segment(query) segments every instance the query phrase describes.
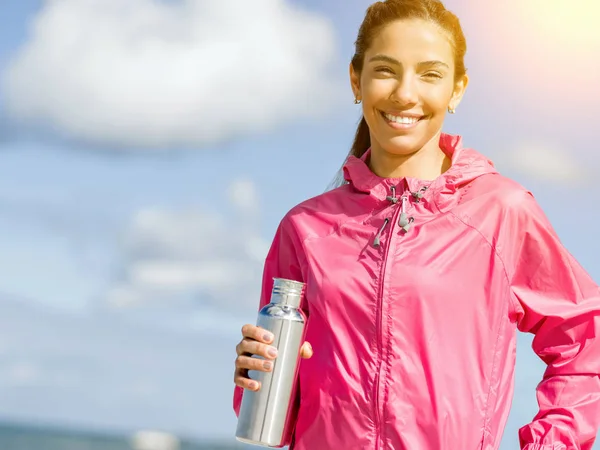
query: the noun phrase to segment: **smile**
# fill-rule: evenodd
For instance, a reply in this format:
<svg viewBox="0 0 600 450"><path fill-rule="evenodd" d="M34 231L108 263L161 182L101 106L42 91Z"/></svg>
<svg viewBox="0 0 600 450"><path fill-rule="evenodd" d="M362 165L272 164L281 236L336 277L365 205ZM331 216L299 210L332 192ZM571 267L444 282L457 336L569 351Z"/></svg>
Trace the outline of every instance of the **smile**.
<svg viewBox="0 0 600 450"><path fill-rule="evenodd" d="M380 113L385 120L392 128L397 129L407 129L411 128L415 126L422 120L427 116L420 116L412 114L393 115L380 111Z"/></svg>

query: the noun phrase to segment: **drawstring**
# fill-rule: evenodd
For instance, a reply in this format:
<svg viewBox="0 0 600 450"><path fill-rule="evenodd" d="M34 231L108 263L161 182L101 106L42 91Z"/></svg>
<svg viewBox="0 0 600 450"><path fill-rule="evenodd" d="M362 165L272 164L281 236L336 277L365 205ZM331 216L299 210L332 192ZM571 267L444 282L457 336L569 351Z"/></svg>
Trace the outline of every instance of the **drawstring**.
<svg viewBox="0 0 600 450"><path fill-rule="evenodd" d="M401 211L398 224L406 233L410 230L415 219L411 216L409 217L407 213L407 204L409 199L408 195L403 195L399 198L396 193L396 186L390 186L391 195L386 196L386 200L395 205L401 199ZM382 225L375 236L373 243L374 247L380 247L380 240L383 232L387 226L391 219L386 217ZM416 192L409 192L416 204L420 202L428 188L428 186L424 186Z"/></svg>
<svg viewBox="0 0 600 450"><path fill-rule="evenodd" d="M407 216L406 207L408 200L408 196L404 195L402 197L401 212L398 224L407 233L411 227L413 222L415 218Z"/></svg>
<svg viewBox="0 0 600 450"><path fill-rule="evenodd" d="M399 226L406 232L408 232L412 226L412 224L414 221L414 217L408 217L407 212L406 206L408 201L408 196L404 195L402 197L402 207L400 216L399 221ZM411 196L415 199L415 203L419 203L423 197L429 186L424 186L416 192L410 192Z"/></svg>
<svg viewBox="0 0 600 450"><path fill-rule="evenodd" d="M416 204L417 202L418 204L423 197L428 188L428 186L423 186L419 191L415 192L411 192L411 194L415 200Z"/></svg>
<svg viewBox="0 0 600 450"><path fill-rule="evenodd" d="M392 192L392 195L386 197L386 200L390 201L392 204L396 204L398 202L398 198L396 195L396 187L392 185L390 188Z"/></svg>
<svg viewBox="0 0 600 450"><path fill-rule="evenodd" d="M380 239L381 235L386 227L390 221L390 219L385 217L383 225L380 228L374 239L373 244L374 247L379 247L380 245Z"/></svg>

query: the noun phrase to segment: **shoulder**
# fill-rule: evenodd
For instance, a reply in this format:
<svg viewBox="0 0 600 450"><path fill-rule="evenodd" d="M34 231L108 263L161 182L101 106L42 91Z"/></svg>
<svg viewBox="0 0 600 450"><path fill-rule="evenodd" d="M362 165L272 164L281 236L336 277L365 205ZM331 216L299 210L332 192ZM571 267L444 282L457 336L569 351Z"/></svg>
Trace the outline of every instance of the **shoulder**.
<svg viewBox="0 0 600 450"><path fill-rule="evenodd" d="M530 191L516 181L497 172L483 175L473 180L460 188L460 203L473 199L482 198L486 201L493 201L508 206L513 205L515 201L518 203L523 199L531 195Z"/></svg>
<svg viewBox="0 0 600 450"><path fill-rule="evenodd" d="M484 175L477 178L459 189L459 205L464 205L469 212L470 217L476 215L478 212L487 216L494 212L502 216L507 214L512 215L516 214L519 215L528 213L539 209L537 202L530 190L514 180L497 172Z"/></svg>
<svg viewBox="0 0 600 450"><path fill-rule="evenodd" d="M331 233L339 224L347 219L348 215L347 209L345 206L347 198L353 194L352 188L349 185L346 184L307 199L296 205L289 210L282 219L281 226L294 231L302 242L309 237L314 237L323 236Z"/></svg>
<svg viewBox="0 0 600 450"><path fill-rule="evenodd" d="M475 229L491 242L510 240L519 240L534 229L548 229L552 228L532 192L516 181L500 174L495 173L482 176L474 180L460 189L460 200L452 213L465 224Z"/></svg>

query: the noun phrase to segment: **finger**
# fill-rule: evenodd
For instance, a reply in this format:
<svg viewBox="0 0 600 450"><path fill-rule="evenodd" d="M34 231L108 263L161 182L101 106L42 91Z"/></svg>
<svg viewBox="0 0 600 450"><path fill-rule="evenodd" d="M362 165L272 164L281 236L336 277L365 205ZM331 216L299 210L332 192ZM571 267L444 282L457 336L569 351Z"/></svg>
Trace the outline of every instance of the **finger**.
<svg viewBox="0 0 600 450"><path fill-rule="evenodd" d="M242 343L242 341L236 345L236 353L238 356L243 354Z"/></svg>
<svg viewBox="0 0 600 450"><path fill-rule="evenodd" d="M271 361L262 359L245 356L239 356L235 362L237 370L253 370L265 372L269 372L273 369L273 364Z"/></svg>
<svg viewBox="0 0 600 450"><path fill-rule="evenodd" d="M242 335L246 338L253 339L265 343L271 343L274 337L272 333L260 327L251 324L247 324L242 327Z"/></svg>
<svg viewBox="0 0 600 450"><path fill-rule="evenodd" d="M253 391L256 391L260 389L260 382L251 379L243 376L236 373L236 375L234 379L235 384L240 387Z"/></svg>
<svg viewBox="0 0 600 450"><path fill-rule="evenodd" d="M277 355L277 349L269 345L261 343L257 341L249 339L245 339L240 343L240 347L241 353L238 354L241 355L245 354L252 355L256 355L261 356L268 359L274 359Z"/></svg>
<svg viewBox="0 0 600 450"><path fill-rule="evenodd" d="M301 348L301 357L305 359L308 359L312 357L314 352L313 351L311 344L308 342L304 342L304 343Z"/></svg>

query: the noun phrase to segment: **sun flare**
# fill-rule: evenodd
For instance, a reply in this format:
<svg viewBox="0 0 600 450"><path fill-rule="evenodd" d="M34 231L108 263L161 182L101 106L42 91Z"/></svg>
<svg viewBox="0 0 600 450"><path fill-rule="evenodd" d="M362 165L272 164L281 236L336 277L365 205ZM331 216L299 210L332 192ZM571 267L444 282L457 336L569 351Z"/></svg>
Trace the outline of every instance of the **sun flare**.
<svg viewBox="0 0 600 450"><path fill-rule="evenodd" d="M519 6L525 20L532 25L532 31L551 42L558 44L588 46L593 47L600 44L600 28L598 20L600 13L600 1L596 0L522 0Z"/></svg>

